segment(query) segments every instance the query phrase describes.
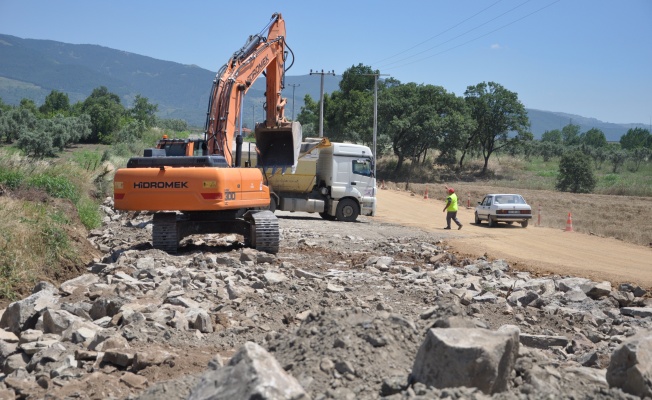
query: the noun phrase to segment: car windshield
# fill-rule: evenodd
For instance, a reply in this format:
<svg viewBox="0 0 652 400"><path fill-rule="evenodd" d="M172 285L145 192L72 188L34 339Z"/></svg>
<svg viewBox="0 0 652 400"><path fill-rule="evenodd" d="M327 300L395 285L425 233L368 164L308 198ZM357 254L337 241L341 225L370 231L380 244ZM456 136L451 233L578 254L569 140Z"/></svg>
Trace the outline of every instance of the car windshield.
<svg viewBox="0 0 652 400"><path fill-rule="evenodd" d="M525 202L523 198L519 195L497 195L495 198L495 204L525 204Z"/></svg>

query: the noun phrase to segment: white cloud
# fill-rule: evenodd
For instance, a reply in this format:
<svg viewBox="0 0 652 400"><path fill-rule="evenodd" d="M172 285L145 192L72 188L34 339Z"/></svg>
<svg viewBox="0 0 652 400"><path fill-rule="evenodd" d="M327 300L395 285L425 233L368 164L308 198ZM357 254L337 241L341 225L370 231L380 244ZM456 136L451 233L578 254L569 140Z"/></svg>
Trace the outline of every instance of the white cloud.
<svg viewBox="0 0 652 400"><path fill-rule="evenodd" d="M503 48L500 44L494 43L496 44L493 44L489 47L493 50L501 50Z"/></svg>

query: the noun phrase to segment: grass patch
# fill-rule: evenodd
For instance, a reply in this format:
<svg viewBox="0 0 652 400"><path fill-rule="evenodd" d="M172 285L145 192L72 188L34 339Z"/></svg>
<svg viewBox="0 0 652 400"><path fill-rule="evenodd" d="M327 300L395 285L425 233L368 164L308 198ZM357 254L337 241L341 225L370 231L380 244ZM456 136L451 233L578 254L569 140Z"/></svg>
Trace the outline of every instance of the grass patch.
<svg viewBox="0 0 652 400"><path fill-rule="evenodd" d="M27 294L36 281L48 277L53 280L70 275L72 271L85 267L83 259L88 259L93 251L84 239L86 232L83 228L92 229L100 226L102 218L98 203L93 196L96 191L94 181L97 173L86 169L83 162L73 162L69 159L37 160L23 158L16 154L9 154L0 150L0 298L13 300L20 294ZM87 153L76 160L94 160L98 157Z"/></svg>
<svg viewBox="0 0 652 400"><path fill-rule="evenodd" d="M97 228L101 226L102 222L102 215L96 202L89 198L81 198L77 205L78 214L81 221L84 226L89 230Z"/></svg>
<svg viewBox="0 0 652 400"><path fill-rule="evenodd" d="M49 195L56 198L63 198L71 200L73 203L77 203L81 197L79 190L66 176L56 176L49 173L39 173L29 178L26 185L45 190L44 191Z"/></svg>

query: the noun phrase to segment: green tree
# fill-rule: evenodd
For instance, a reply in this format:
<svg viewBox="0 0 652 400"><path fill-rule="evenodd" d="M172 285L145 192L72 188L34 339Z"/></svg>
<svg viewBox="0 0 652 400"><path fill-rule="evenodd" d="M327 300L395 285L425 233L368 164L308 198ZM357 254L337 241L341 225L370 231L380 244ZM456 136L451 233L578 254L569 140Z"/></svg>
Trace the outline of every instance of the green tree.
<svg viewBox="0 0 652 400"><path fill-rule="evenodd" d="M414 111L418 108L416 92L418 89L416 83L407 83L407 84L395 86L382 92L382 97L379 101L379 125L384 132L388 132L391 139L391 145L394 155L398 158L397 163L395 168L395 172L400 171L406 158L415 155L415 148L416 138L418 134L418 121L415 120Z"/></svg>
<svg viewBox="0 0 652 400"><path fill-rule="evenodd" d="M565 146L572 146L580 144L580 126L578 125L568 124L562 128L562 141Z"/></svg>
<svg viewBox="0 0 652 400"><path fill-rule="evenodd" d="M611 149L610 153L609 153L608 157L612 164L612 172L617 173L619 168L623 166L628 157L628 154L626 150L618 149Z"/></svg>
<svg viewBox="0 0 652 400"><path fill-rule="evenodd" d="M640 169L640 165L644 162L649 159L650 155L652 154L652 150L646 147L637 147L629 151L629 158L635 163L632 169L634 173Z"/></svg>
<svg viewBox="0 0 652 400"><path fill-rule="evenodd" d="M133 108L129 110L131 117L138 121L142 122L148 128L154 126L156 118L155 114L158 110L158 105L149 103L148 97L143 97L139 94L135 96Z"/></svg>
<svg viewBox="0 0 652 400"><path fill-rule="evenodd" d="M313 100L311 96L307 94L304 97L304 105L297 116L297 120L301 123L304 136L308 136L316 134L318 132L319 120L319 106L318 102Z"/></svg>
<svg viewBox="0 0 652 400"><path fill-rule="evenodd" d="M542 135L541 140L541 142L549 142L561 144L562 142L562 134L560 130L556 129L555 129L551 131L546 130Z"/></svg>
<svg viewBox="0 0 652 400"><path fill-rule="evenodd" d="M340 91L346 95L354 91L372 93L374 89L374 83L375 79L373 75L380 72L376 70L373 70L370 66L366 66L361 63L356 66L352 66L342 73L342 79L339 84Z"/></svg>
<svg viewBox="0 0 652 400"><path fill-rule="evenodd" d="M594 147L607 147L607 141L605 136L603 132L599 129L595 128L591 128L591 129L584 133L580 134L580 143L587 146Z"/></svg>
<svg viewBox="0 0 652 400"><path fill-rule="evenodd" d="M548 162L552 158L561 156L563 152L563 148L561 143L550 141L542 141L538 143L537 148L538 154L542 156L544 162Z"/></svg>
<svg viewBox="0 0 652 400"><path fill-rule="evenodd" d="M60 114L67 115L70 113L70 104L68 96L66 93L59 92L53 89L46 97L43 105L39 109L40 113L47 116L52 116L56 114Z"/></svg>
<svg viewBox="0 0 652 400"><path fill-rule="evenodd" d="M652 136L649 130L641 128L630 128L620 139L620 144L622 149L629 150L636 148L646 147L652 150Z"/></svg>
<svg viewBox="0 0 652 400"><path fill-rule="evenodd" d="M492 82L484 82L477 85L468 87L465 93L465 99L471 114L477 125L467 140L460 162L460 168L466 153L476 144L480 146L484 158L483 175L487 172L489 159L495 151L518 142L532 140L533 136L529 131L529 122L525 108L519 100L517 94L506 89L502 85Z"/></svg>
<svg viewBox="0 0 652 400"><path fill-rule="evenodd" d="M27 108L14 108L11 109L0 117L0 136L4 136L7 143L12 143L20 137L24 131L35 131L38 120L32 112Z"/></svg>
<svg viewBox="0 0 652 400"><path fill-rule="evenodd" d="M163 129L168 129L177 132L182 132L188 130L188 125L186 121L179 119L164 119L156 118L155 126L159 127Z"/></svg>
<svg viewBox="0 0 652 400"><path fill-rule="evenodd" d="M26 130L22 132L16 143L17 147L25 152L26 155L40 158L54 155L53 138L44 126L39 126L34 129Z"/></svg>
<svg viewBox="0 0 652 400"><path fill-rule="evenodd" d="M125 114L125 110L120 101L119 96L108 91L106 87L102 86L94 89L90 96L84 101L80 111L90 116L92 126L89 141L95 143L99 142L108 143L112 143L112 136L120 127L121 117Z"/></svg>
<svg viewBox="0 0 652 400"><path fill-rule="evenodd" d="M0 98L0 117L5 113L12 109L12 106L7 104L3 102L2 98Z"/></svg>
<svg viewBox="0 0 652 400"><path fill-rule="evenodd" d="M559 171L556 184L556 189L560 191L576 193L588 193L592 192L596 184L596 179L593 172L590 157L576 150L565 153L562 157L559 164Z"/></svg>
<svg viewBox="0 0 652 400"><path fill-rule="evenodd" d="M401 170L405 158L412 158L414 163L423 163L429 149L440 149L440 154L437 161L446 164L455 162L455 153L463 144L471 129L475 128L475 123L468 114L464 100L446 91L442 86L426 85L418 85L414 83L402 84L393 83L385 87L379 95L379 132L391 140L391 147L394 153L398 158L395 171Z"/></svg>
<svg viewBox="0 0 652 400"><path fill-rule="evenodd" d="M347 69L343 74L339 86L340 90L332 92L329 98L324 99L324 120L328 127L328 136L335 140L371 144L373 140L373 108L374 74L379 73L362 64L358 64Z"/></svg>
<svg viewBox="0 0 652 400"><path fill-rule="evenodd" d="M609 151L607 147L592 147L590 151L590 155L593 160L595 164L595 168L599 170L602 169L602 166L609 156Z"/></svg>
<svg viewBox="0 0 652 400"><path fill-rule="evenodd" d="M39 111L34 101L30 99L24 98L20 100L19 108L22 109L27 110L35 116L39 116Z"/></svg>

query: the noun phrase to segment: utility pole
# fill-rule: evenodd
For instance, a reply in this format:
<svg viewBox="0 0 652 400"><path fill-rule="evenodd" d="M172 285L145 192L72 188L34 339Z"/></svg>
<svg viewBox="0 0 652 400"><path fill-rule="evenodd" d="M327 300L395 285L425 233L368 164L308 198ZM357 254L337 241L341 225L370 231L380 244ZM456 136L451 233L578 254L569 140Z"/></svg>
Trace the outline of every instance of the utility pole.
<svg viewBox="0 0 652 400"><path fill-rule="evenodd" d="M387 76L390 74L384 74L376 73L374 74L359 74L365 76L374 76L374 112L373 117L374 115L373 124L373 144L374 166L374 177L378 176L377 175L376 171L377 157L377 151L376 147L377 139L377 91L378 93L377 86L378 76Z"/></svg>
<svg viewBox="0 0 652 400"><path fill-rule="evenodd" d="M288 84L289 87L290 85L293 89L293 93L292 98L293 102L292 107L292 121L296 120L295 119L295 88L300 86L300 84Z"/></svg>
<svg viewBox="0 0 652 400"><path fill-rule="evenodd" d="M323 108L324 86L324 75L331 75L335 76L334 70L324 72L323 69L319 72L315 71L314 74L311 68L310 75L317 75L315 74L321 75L321 81L320 100L319 105L320 103L319 126L319 137L323 137Z"/></svg>

